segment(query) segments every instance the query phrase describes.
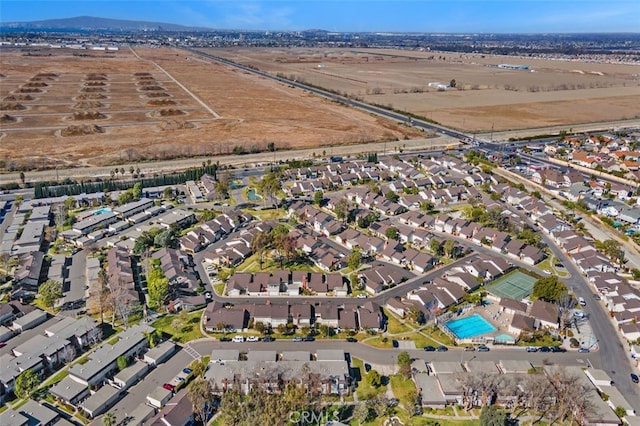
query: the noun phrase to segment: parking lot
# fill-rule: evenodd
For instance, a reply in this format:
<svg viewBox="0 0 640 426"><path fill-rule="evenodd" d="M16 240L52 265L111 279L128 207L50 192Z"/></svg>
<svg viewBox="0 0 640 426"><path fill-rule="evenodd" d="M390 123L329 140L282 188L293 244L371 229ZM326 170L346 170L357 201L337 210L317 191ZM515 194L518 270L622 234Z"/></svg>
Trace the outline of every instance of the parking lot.
<svg viewBox="0 0 640 426"><path fill-rule="evenodd" d="M135 385L128 389L125 395L109 412L115 414L117 423L121 421L138 406L146 403L146 396L157 387L162 387L165 383L169 382L195 359L181 348L169 359L152 370L148 375Z"/></svg>

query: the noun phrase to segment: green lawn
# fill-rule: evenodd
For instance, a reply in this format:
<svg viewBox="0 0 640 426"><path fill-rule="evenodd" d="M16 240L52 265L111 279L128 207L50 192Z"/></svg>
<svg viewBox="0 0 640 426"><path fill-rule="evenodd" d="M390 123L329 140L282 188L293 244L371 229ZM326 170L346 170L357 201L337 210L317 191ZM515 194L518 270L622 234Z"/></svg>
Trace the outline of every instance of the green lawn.
<svg viewBox="0 0 640 426"><path fill-rule="evenodd" d="M416 386L411 378L406 378L402 375L393 375L389 376L391 388L394 395L406 409L411 409L414 405L417 394Z"/></svg>
<svg viewBox="0 0 640 426"><path fill-rule="evenodd" d="M196 339L204 337L200 331L199 322L202 315L202 310L200 310L189 314L185 322L180 321L178 315L166 315L158 319L152 323L153 327L172 337L173 340L181 343L185 343ZM173 322L176 318L180 322L179 327L175 329Z"/></svg>
<svg viewBox="0 0 640 426"><path fill-rule="evenodd" d="M68 371L69 370L65 369L63 370L58 372L47 380L44 384L46 386L51 386L61 381L66 377L68 376Z"/></svg>
<svg viewBox="0 0 640 426"><path fill-rule="evenodd" d="M225 285L226 285L223 281L222 283L216 284L213 287L216 294L220 295L224 295Z"/></svg>
<svg viewBox="0 0 640 426"><path fill-rule="evenodd" d="M407 332L411 331L411 328L404 324L397 316L393 314L388 311L384 311L388 319L387 326L387 332L391 334L398 334Z"/></svg>
<svg viewBox="0 0 640 426"><path fill-rule="evenodd" d="M550 256L535 266L542 271L547 270L560 277L565 278L569 276L568 272L564 269L559 269L554 267L554 265L557 261L554 256Z"/></svg>
<svg viewBox="0 0 640 426"><path fill-rule="evenodd" d="M242 211L250 214L257 217L261 220L267 220L284 218L286 213L284 209L275 209L270 209L261 210L251 209L243 209Z"/></svg>
<svg viewBox="0 0 640 426"><path fill-rule="evenodd" d="M356 393L360 401L361 400L374 399L386 391L386 386L381 386L378 388L374 388L368 385L365 380L365 376L366 374L363 361L357 358L352 358L351 366L353 370L358 370L360 373L356 373L356 377L362 378L357 384Z"/></svg>

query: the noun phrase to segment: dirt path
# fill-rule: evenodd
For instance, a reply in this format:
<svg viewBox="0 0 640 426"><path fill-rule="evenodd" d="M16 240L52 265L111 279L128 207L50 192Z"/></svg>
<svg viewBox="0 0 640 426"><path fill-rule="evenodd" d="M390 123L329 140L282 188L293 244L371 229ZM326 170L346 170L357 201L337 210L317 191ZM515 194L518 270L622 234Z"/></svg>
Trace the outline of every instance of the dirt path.
<svg viewBox="0 0 640 426"><path fill-rule="evenodd" d="M134 49L130 47L131 51L136 58L142 61L147 61L151 63L155 66L177 85L181 88L188 94L205 109L216 118L221 118L221 116L212 109L186 87L176 79L167 71L157 63L151 60L146 60L140 57Z"/></svg>

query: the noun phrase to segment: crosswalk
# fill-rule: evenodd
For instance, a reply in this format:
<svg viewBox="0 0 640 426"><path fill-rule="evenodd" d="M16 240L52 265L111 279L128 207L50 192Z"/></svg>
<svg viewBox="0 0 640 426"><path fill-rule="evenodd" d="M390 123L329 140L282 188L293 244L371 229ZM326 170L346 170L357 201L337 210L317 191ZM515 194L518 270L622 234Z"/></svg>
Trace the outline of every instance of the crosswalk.
<svg viewBox="0 0 640 426"><path fill-rule="evenodd" d="M191 356L195 360L202 358L202 355L199 354L198 351L188 344L183 347L183 348L187 354Z"/></svg>

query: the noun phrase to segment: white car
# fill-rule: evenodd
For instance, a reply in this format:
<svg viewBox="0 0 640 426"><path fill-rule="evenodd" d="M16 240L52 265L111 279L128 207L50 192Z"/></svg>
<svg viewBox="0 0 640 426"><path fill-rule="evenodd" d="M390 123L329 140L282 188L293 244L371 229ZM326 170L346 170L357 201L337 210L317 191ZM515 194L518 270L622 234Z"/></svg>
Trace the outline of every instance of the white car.
<svg viewBox="0 0 640 426"><path fill-rule="evenodd" d="M241 343L245 341L244 337L240 335L236 335L238 336L234 336L232 340L235 343Z"/></svg>
<svg viewBox="0 0 640 426"><path fill-rule="evenodd" d="M245 340L248 342L256 342L260 341L260 338L257 336L250 336Z"/></svg>
<svg viewBox="0 0 640 426"><path fill-rule="evenodd" d="M364 299L368 297L366 294L358 294L356 297L360 299Z"/></svg>

